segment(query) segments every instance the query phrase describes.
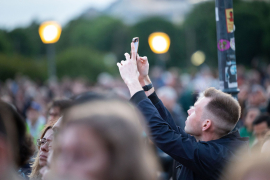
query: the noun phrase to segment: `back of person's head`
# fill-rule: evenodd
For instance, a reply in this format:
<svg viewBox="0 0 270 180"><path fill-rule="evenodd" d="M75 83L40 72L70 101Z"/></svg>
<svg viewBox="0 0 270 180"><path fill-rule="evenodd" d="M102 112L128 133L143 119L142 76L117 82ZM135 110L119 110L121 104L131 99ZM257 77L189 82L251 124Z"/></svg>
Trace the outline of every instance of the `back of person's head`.
<svg viewBox="0 0 270 180"><path fill-rule="evenodd" d="M103 95L95 92L89 91L88 92L82 93L77 95L72 98L73 100L73 105L77 105L89 102L99 100L103 100L107 98Z"/></svg>
<svg viewBox="0 0 270 180"><path fill-rule="evenodd" d="M217 135L222 136L229 133L231 131L232 131L238 121L240 117L241 112L241 108L238 102L232 96L221 91L211 87L211 88L206 89L204 92L204 97L210 98L211 99L209 103L205 106L206 111L205 111L203 116L212 120L214 125L215 129Z"/></svg>
<svg viewBox="0 0 270 180"><path fill-rule="evenodd" d="M267 153L261 154L261 152L260 151L256 151L252 153L247 152L242 149L238 152L238 155L234 157L231 161L227 166L227 167L223 173L221 180L269 180L270 178L270 173L269 169L270 165L270 157L269 150Z"/></svg>
<svg viewBox="0 0 270 180"><path fill-rule="evenodd" d="M23 166L29 159L33 154L34 152L34 145L33 145L31 137L26 133L26 127L24 119L19 115L14 107L0 100L0 141L7 146L1 147L8 149L9 154L3 155L6 157L0 157L4 159L5 158L9 158L6 167L9 163L12 167L14 164L16 168ZM0 151L0 153L2 152L4 151Z"/></svg>
<svg viewBox="0 0 270 180"><path fill-rule="evenodd" d="M53 167L58 175L62 176L73 177L84 179L109 180L152 180L156 179L157 162L143 138L143 132L146 131L142 120L142 116L135 107L128 103L115 100L102 100L84 104L73 107L64 115L60 131L57 137L57 143L55 151L54 149Z"/></svg>

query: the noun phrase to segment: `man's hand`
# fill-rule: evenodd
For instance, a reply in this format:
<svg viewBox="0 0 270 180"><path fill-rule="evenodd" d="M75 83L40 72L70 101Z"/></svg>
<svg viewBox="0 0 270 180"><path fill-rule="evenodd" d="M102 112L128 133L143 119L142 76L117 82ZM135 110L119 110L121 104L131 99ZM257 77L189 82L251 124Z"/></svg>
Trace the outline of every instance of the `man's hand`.
<svg viewBox="0 0 270 180"><path fill-rule="evenodd" d="M144 86L152 83L148 75L149 71L149 64L148 60L146 56L142 57L141 58L138 54L137 57L137 65L140 76L139 74L139 81L142 87ZM154 92L154 88L152 88L152 89L144 93L148 96L150 95Z"/></svg>
<svg viewBox="0 0 270 180"><path fill-rule="evenodd" d="M137 92L141 90L143 90L139 82L138 77L139 79L139 74L136 61L136 54L135 50L134 43L131 43L131 48L132 58L129 57L131 56L127 53L125 53L126 60L122 60L121 63L117 63L118 69L119 67L120 74L125 83L128 87L130 91L131 96L132 96Z"/></svg>
<svg viewBox="0 0 270 180"><path fill-rule="evenodd" d="M149 65L148 60L146 56L142 57L141 58L138 54L137 56L137 66L139 73L140 74L139 79L142 80L148 76L149 70Z"/></svg>

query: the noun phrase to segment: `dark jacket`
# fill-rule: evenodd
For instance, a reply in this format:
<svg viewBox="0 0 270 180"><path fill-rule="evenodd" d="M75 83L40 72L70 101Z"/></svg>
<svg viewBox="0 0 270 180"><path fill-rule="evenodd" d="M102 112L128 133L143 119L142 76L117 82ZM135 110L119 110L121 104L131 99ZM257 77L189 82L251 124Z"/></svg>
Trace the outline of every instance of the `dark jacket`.
<svg viewBox="0 0 270 180"><path fill-rule="evenodd" d="M206 141L199 141L198 143L194 137L186 133L181 128L176 126L170 114L159 99L155 92L147 98L144 91L138 91L130 100L135 103L144 115L147 121L151 134L153 140L159 148L183 165L177 180L214 180L219 178L222 172L224 165L228 163L231 157L234 157L236 152L240 146L245 146L248 150L248 138L241 138L238 131L235 131L219 139L205 142Z"/></svg>

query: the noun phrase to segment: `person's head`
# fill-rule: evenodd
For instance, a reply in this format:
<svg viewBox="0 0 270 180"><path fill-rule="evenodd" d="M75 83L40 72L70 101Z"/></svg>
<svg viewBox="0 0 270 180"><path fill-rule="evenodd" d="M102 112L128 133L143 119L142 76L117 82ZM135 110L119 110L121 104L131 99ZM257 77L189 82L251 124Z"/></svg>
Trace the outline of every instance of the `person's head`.
<svg viewBox="0 0 270 180"><path fill-rule="evenodd" d="M53 133L53 129L52 131L53 124L48 124L43 130L42 135L41 133L40 139L37 140L37 144L38 152L34 162L32 166L32 171L29 177L32 179L39 178L41 175L39 171L42 167L46 165L48 156L50 152L52 149Z"/></svg>
<svg viewBox="0 0 270 180"><path fill-rule="evenodd" d="M267 98L265 89L261 86L256 84L251 87L251 92L248 97L248 105L250 106L254 106L258 107L262 105L262 104L266 102Z"/></svg>
<svg viewBox="0 0 270 180"><path fill-rule="evenodd" d="M249 108L246 110L244 123L245 127L249 130L248 131L252 132L253 130L253 125L252 125L256 117L260 115L260 110L257 108Z"/></svg>
<svg viewBox="0 0 270 180"><path fill-rule="evenodd" d="M33 103L32 101L27 111L27 117L30 121L31 123L35 123L39 117L40 115L41 107L38 103L33 101Z"/></svg>
<svg viewBox="0 0 270 180"><path fill-rule="evenodd" d="M172 110L175 105L175 104L177 100L177 93L174 88L167 86L163 86L165 87L162 87L157 90L157 94L158 96L161 100L167 109Z"/></svg>
<svg viewBox="0 0 270 180"><path fill-rule="evenodd" d="M70 100L56 100L52 101L49 105L47 117L47 123L49 123L56 122L62 115L65 110L71 106L72 101Z"/></svg>
<svg viewBox="0 0 270 180"><path fill-rule="evenodd" d="M188 117L186 121L185 131L198 139L203 140L211 140L222 137L230 132L235 126L239 119L241 110L239 103L230 95L223 92L214 88L208 88L203 92L194 105L194 107L191 107L188 111ZM207 134L208 138L200 139Z"/></svg>
<svg viewBox="0 0 270 180"><path fill-rule="evenodd" d="M31 137L27 135L25 123L23 119L17 112L14 107L0 100L0 180L8 171L9 173L9 168L17 168L23 166L27 162L34 152L34 146Z"/></svg>
<svg viewBox="0 0 270 180"><path fill-rule="evenodd" d="M148 147L144 142L142 136L142 125L139 124L142 117L134 107L128 103L124 103L117 101L99 101L85 104L72 108L64 115L60 131L56 139L57 146L54 151L54 156L52 164L52 169L61 177L72 177L77 179L92 180L138 180L155 179L156 167L157 165L153 156Z"/></svg>
<svg viewBox="0 0 270 180"><path fill-rule="evenodd" d="M42 177L41 180L49 179L49 177L48 177L50 173L51 170L50 165L52 161L53 154L53 150L51 151L50 151L48 156L46 165L41 168L40 171L39 171Z"/></svg>
<svg viewBox="0 0 270 180"><path fill-rule="evenodd" d="M252 153L241 150L242 151L239 151L237 156L234 156L234 159L232 159L225 169L222 176L221 180L269 180L270 178L270 173L269 169L270 165L270 156L269 151L263 154L262 155L260 151L256 151Z"/></svg>
<svg viewBox="0 0 270 180"><path fill-rule="evenodd" d="M254 120L253 125L253 133L258 141L261 142L265 141L264 140L264 138L268 130L270 130L270 116L267 114L263 114L259 116Z"/></svg>

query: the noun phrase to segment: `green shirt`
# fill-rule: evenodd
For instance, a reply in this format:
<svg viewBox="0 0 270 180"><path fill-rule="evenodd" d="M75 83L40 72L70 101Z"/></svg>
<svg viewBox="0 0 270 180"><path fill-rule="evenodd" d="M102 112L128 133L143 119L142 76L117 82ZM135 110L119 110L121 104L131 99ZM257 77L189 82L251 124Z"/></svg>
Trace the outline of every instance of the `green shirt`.
<svg viewBox="0 0 270 180"><path fill-rule="evenodd" d="M255 139L255 135L254 137L253 132L249 132L246 127L241 127L239 131L240 131L240 136L243 137L249 137L249 146L250 148L253 144Z"/></svg>

